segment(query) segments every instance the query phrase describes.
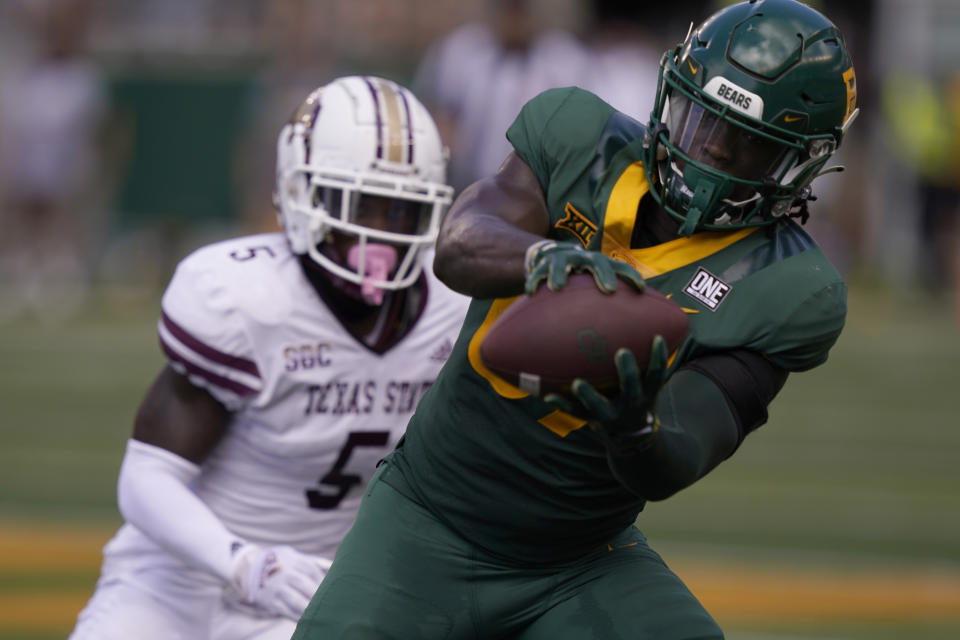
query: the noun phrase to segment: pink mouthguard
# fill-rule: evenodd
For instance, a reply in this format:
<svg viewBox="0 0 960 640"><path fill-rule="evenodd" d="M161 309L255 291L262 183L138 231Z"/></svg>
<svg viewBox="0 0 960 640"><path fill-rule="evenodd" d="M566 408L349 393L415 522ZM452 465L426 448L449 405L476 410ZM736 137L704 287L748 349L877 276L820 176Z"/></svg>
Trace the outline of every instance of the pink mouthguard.
<svg viewBox="0 0 960 640"><path fill-rule="evenodd" d="M387 279L390 273L396 265L398 257L396 249L388 245L372 243L367 243L366 247L363 273L365 274L361 287L361 294L366 303L374 305L381 305L384 295L384 290L375 285L372 281L383 281ZM360 256L360 245L355 245L348 251L347 262L351 268L358 269Z"/></svg>

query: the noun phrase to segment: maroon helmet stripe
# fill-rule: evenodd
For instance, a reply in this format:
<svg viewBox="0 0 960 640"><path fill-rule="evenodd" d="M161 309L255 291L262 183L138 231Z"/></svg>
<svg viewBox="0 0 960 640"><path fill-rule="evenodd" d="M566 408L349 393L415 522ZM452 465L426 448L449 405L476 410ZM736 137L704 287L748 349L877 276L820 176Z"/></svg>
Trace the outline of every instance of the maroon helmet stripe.
<svg viewBox="0 0 960 640"><path fill-rule="evenodd" d="M407 160L408 164L413 164L414 152L414 124L412 120L412 113L406 93L406 90L401 88L399 92L404 108L406 116L407 140Z"/></svg>
<svg viewBox="0 0 960 640"><path fill-rule="evenodd" d="M383 159L384 150L383 131L383 125L380 112L380 108L378 92L368 77L364 77L364 81L371 92L374 104L374 109L376 122L377 138L377 151L376 155L377 159Z"/></svg>
<svg viewBox="0 0 960 640"><path fill-rule="evenodd" d="M305 156L305 162L309 164L311 157L311 134L314 126L318 118L321 109L320 94L317 94L316 104L311 115L307 129L307 130L304 136Z"/></svg>

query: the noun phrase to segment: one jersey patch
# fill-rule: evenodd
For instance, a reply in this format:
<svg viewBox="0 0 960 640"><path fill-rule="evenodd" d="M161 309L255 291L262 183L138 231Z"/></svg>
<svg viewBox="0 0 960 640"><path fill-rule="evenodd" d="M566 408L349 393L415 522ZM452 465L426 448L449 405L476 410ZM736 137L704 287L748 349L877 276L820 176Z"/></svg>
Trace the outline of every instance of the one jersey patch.
<svg viewBox="0 0 960 640"><path fill-rule="evenodd" d="M732 289L731 285L725 282L705 269L700 267L684 288L683 292L700 302L712 311L716 310Z"/></svg>

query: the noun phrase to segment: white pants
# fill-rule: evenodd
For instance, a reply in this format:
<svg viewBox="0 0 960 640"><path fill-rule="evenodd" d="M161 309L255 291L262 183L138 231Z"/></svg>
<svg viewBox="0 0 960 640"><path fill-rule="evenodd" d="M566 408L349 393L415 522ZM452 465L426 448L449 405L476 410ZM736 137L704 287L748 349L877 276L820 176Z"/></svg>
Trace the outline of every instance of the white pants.
<svg viewBox="0 0 960 640"><path fill-rule="evenodd" d="M78 622L68 640L205 640L290 640L297 622L283 618L262 616L224 601L222 587L204 576L199 579L197 573L173 570L165 567L157 567L126 575L110 571L105 567L94 594L78 617Z"/></svg>

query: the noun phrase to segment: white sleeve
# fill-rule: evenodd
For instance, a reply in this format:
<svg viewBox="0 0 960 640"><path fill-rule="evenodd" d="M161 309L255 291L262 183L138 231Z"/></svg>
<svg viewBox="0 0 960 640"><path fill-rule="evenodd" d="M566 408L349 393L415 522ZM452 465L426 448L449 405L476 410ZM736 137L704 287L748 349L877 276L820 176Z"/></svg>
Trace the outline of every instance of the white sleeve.
<svg viewBox="0 0 960 640"><path fill-rule="evenodd" d="M236 281L236 274L225 265L220 251L215 248L197 251L180 263L162 299L162 314L157 326L161 346L173 368L190 379L192 383L205 389L230 411L238 411L255 398L263 388L263 382L246 321L248 317L237 298L237 288L243 284Z"/></svg>
<svg viewBox="0 0 960 640"><path fill-rule="evenodd" d="M227 588L225 594L268 614L286 617L295 621L300 617L330 566L331 560L305 554L285 545L263 548L246 542L231 533L216 516L190 489L190 484L200 475L200 468L195 464L163 448L130 438L121 468L118 486L118 504L125 519L159 545L191 566L200 568L220 578Z"/></svg>
<svg viewBox="0 0 960 640"><path fill-rule="evenodd" d="M230 532L217 517L190 489L190 484L200 475L200 468L195 464L165 449L130 438L120 470L118 484L118 506L125 520L163 547L192 565L203 569L227 582L233 578L233 555L245 542Z"/></svg>

